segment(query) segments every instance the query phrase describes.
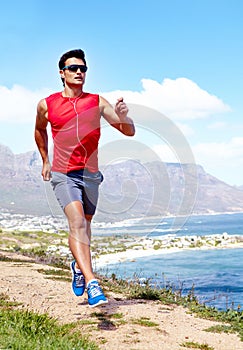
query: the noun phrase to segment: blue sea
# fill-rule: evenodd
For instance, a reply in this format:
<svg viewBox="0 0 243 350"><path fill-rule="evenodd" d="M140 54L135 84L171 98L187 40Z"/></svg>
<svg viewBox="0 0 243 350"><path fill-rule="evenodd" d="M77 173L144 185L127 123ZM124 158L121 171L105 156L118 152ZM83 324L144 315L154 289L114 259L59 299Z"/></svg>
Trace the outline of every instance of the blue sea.
<svg viewBox="0 0 243 350"><path fill-rule="evenodd" d="M129 261L117 264L110 265L105 269L110 273L115 273L118 277L125 278L149 278L153 284L164 287L167 286L172 286L174 290L182 290L182 294L185 295L193 289L194 293L200 302L224 310L230 308L237 309L239 304L243 310L243 249L239 248L233 249L197 250L180 251L175 253L156 255L142 258L138 258L133 262ZM103 227L99 227L95 229L95 234L141 236L148 236L148 237L169 235L180 236L202 236L227 233L229 235L243 235L243 213L237 214L204 215L192 216L185 218L154 218L134 220L128 220L122 223L113 224Z"/></svg>

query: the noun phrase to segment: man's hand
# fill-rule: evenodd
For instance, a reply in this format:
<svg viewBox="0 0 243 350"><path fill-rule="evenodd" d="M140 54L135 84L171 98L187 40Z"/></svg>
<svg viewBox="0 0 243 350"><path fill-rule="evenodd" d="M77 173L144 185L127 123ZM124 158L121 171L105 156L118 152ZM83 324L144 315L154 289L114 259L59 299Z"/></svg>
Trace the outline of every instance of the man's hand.
<svg viewBox="0 0 243 350"><path fill-rule="evenodd" d="M121 120L121 121L125 119L127 117L128 111L129 111L127 106L125 102L123 102L123 98L122 97L118 99L116 104L115 107L115 111L117 115L118 115Z"/></svg>
<svg viewBox="0 0 243 350"><path fill-rule="evenodd" d="M51 165L48 161L48 163L44 163L42 169L42 176L44 181L49 181L51 178Z"/></svg>
<svg viewBox="0 0 243 350"><path fill-rule="evenodd" d="M133 136L135 133L135 129L134 124L131 118L127 116L128 112L128 108L126 104L123 102L123 98L121 97L118 99L116 104L114 108L112 106L109 102L102 97L100 95L100 103L99 101L100 112L107 122L114 127L127 136Z"/></svg>

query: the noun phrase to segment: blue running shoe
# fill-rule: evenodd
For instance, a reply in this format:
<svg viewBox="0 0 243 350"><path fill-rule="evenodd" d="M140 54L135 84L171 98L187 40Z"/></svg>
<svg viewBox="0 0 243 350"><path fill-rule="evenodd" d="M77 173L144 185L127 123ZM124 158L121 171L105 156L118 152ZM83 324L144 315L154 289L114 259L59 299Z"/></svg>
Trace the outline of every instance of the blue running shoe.
<svg viewBox="0 0 243 350"><path fill-rule="evenodd" d="M103 292L101 287L99 286L98 281L94 280L92 280L89 284L87 288L88 300L89 306L91 307L95 307L103 304L108 303L108 301L105 296Z"/></svg>
<svg viewBox="0 0 243 350"><path fill-rule="evenodd" d="M76 272L75 267L75 261L72 261L70 265L73 279L72 280L72 289L75 295L77 296L81 296L84 294L85 288L85 280L84 276L80 270L80 272Z"/></svg>

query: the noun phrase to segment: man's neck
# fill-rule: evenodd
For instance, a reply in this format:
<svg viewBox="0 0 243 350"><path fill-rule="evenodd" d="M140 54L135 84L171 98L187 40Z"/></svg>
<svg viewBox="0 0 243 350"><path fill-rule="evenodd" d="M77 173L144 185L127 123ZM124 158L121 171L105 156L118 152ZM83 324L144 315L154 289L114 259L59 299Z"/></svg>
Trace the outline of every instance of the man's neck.
<svg viewBox="0 0 243 350"><path fill-rule="evenodd" d="M79 97L81 94L82 96L83 90L82 92L82 87L72 88L71 88L67 86L66 85L62 93L63 97L68 97L72 98Z"/></svg>

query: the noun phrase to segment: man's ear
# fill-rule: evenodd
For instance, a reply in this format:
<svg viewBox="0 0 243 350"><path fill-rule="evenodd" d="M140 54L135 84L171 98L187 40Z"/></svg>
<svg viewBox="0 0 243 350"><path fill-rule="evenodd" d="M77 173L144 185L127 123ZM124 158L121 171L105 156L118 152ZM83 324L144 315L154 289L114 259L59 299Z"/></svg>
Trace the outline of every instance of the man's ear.
<svg viewBox="0 0 243 350"><path fill-rule="evenodd" d="M64 74L64 70L59 70L59 75L60 73L61 78L65 78Z"/></svg>

